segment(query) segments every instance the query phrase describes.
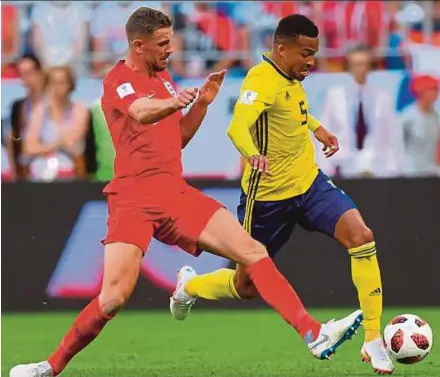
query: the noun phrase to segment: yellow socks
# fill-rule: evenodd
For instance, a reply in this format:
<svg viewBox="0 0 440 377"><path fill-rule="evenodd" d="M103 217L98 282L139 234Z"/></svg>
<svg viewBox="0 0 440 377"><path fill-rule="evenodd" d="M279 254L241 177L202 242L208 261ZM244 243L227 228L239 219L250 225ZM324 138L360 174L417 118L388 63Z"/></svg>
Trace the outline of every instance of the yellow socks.
<svg viewBox="0 0 440 377"><path fill-rule="evenodd" d="M380 271L376 255L375 241L361 246L347 250L351 257L352 280L357 289L360 305L364 315L365 341L370 341L381 336L380 329L380 323L382 312L382 288Z"/></svg>
<svg viewBox="0 0 440 377"><path fill-rule="evenodd" d="M184 287L186 292L190 295L195 297L199 297L210 300L218 300L227 298L240 299L240 297L235 288L234 282L235 270L223 268L207 274L197 276L188 282Z"/></svg>

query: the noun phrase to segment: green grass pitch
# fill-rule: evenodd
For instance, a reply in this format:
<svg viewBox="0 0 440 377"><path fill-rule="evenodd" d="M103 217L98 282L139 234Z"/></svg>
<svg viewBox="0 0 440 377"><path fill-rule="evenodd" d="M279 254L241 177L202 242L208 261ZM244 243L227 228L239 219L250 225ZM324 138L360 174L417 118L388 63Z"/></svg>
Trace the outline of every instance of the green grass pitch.
<svg viewBox="0 0 440 377"><path fill-rule="evenodd" d="M123 312L107 326L99 338L72 361L62 376L69 377L205 377L213 376L226 377L244 377L369 376L373 375L369 365L360 362L359 353L362 341L362 332L341 347L331 361L320 361L313 358L295 332L274 313L268 310L254 311L204 311L196 309L185 322L174 321L168 312ZM72 313L31 314L7 314L2 316L2 376L6 377L11 366L17 363L44 360L57 344L76 315ZM434 342L434 347L427 359L416 365L396 365L395 376L418 376L429 377L440 376L440 348ZM391 309L385 312L384 323L396 315L409 312L423 316L431 325L435 335L440 333L440 308ZM348 310L311 310L322 321L348 314Z"/></svg>

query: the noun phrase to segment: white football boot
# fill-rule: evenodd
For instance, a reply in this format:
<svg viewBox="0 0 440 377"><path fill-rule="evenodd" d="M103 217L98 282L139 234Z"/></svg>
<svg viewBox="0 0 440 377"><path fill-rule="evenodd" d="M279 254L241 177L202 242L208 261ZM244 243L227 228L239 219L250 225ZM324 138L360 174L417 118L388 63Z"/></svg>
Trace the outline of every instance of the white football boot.
<svg viewBox="0 0 440 377"><path fill-rule="evenodd" d="M394 366L392 361L389 357L382 339L378 338L372 341L368 342L364 342L361 351L361 357L363 362L371 363L371 365L375 373L382 374L393 374Z"/></svg>
<svg viewBox="0 0 440 377"><path fill-rule="evenodd" d="M183 320L187 317L190 312L191 308L194 304L197 299L186 292L184 288L187 282L188 282L196 276L197 276L195 271L192 267L188 266L184 266L178 271L176 288L170 300L170 309L171 313L175 319L179 320Z"/></svg>
<svg viewBox="0 0 440 377"><path fill-rule="evenodd" d="M352 337L360 326L363 320L363 315L361 310L357 310L346 317L339 320L331 320L325 324L322 325L318 337L315 341L309 342L307 346L315 357L322 360L326 359L330 359L330 356L335 353L336 350L339 346Z"/></svg>
<svg viewBox="0 0 440 377"><path fill-rule="evenodd" d="M9 377L52 377L54 376L52 368L47 361L43 361L38 363L26 364L18 365L12 368L9 374Z"/></svg>

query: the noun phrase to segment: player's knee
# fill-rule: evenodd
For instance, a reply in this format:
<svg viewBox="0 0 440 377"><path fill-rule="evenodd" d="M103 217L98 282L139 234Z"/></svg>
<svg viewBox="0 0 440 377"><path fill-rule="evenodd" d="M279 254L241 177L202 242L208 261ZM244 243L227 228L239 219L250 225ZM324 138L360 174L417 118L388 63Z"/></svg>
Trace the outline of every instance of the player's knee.
<svg viewBox="0 0 440 377"><path fill-rule="evenodd" d="M258 292L251 279L245 274L236 273L234 277L234 282L233 282L237 293L240 298L245 300L252 299L258 296Z"/></svg>
<svg viewBox="0 0 440 377"><path fill-rule="evenodd" d="M100 307L102 312L108 315L113 316L117 314L123 307L126 301L122 296L119 296L115 295L113 296L103 296L105 297L100 296Z"/></svg>
<svg viewBox="0 0 440 377"><path fill-rule="evenodd" d="M236 286L237 293L240 297L241 299L248 300L256 298L259 294L256 288L252 282L248 283L238 284L240 285Z"/></svg>
<svg viewBox="0 0 440 377"><path fill-rule="evenodd" d="M374 241L374 235L371 229L365 226L362 226L357 232L353 233L353 234L347 241L347 248L352 248L359 247L366 244L370 243Z"/></svg>
<svg viewBox="0 0 440 377"><path fill-rule="evenodd" d="M250 265L268 256L267 250L264 245L255 240L250 238L243 247L241 254L241 259L240 263L244 265Z"/></svg>
<svg viewBox="0 0 440 377"><path fill-rule="evenodd" d="M99 297L100 306L103 313L110 315L114 315L118 313L123 307L127 301L130 296L131 292L117 284L113 284L109 289L102 291Z"/></svg>

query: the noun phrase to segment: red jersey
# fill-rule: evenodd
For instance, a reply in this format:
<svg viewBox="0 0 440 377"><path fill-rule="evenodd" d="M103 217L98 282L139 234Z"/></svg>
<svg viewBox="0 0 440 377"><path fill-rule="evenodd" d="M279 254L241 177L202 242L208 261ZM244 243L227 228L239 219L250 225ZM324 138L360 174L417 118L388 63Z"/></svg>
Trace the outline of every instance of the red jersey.
<svg viewBox="0 0 440 377"><path fill-rule="evenodd" d="M137 98L146 97L154 99L166 99L176 95L175 87L168 71L159 72L156 77L150 78L146 73L134 71L121 59L105 77L103 83L103 93L101 104L112 138L116 154L114 165L115 175L113 179L106 188L104 192L117 192L119 188L147 183L148 187L153 188L163 184L168 186L183 183L182 172L181 153L182 145L180 127L180 120L182 116L182 111L177 111L171 115L151 125L142 125L130 116L128 112L129 107Z"/></svg>

